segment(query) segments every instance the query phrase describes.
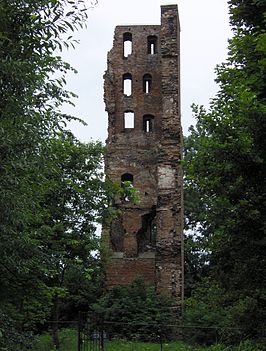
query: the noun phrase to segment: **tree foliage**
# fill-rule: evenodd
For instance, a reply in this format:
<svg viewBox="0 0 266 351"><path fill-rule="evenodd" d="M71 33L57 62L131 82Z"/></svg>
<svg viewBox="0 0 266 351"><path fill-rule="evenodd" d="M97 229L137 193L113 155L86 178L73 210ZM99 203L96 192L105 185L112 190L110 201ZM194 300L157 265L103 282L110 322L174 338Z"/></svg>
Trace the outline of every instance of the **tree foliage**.
<svg viewBox="0 0 266 351"><path fill-rule="evenodd" d="M197 306L204 305L206 314L214 303L221 312L223 325L239 328L239 336L235 332L235 337L261 338L264 332L265 308L265 196L266 192L265 179L265 169L266 91L265 79L266 69L266 39L265 32L266 6L264 1L232 1L229 5L234 35L229 44L229 54L227 62L217 67L217 81L220 86L220 90L212 101L208 112L202 107L193 106L193 110L197 120L196 126L190 128L191 133L187 139L186 162L187 191L199 205L190 206L189 213L190 222L200 233L200 247L209 254L208 264L210 271L208 278L204 294L198 290L188 303L194 307L188 310L192 321L197 315ZM212 320L213 325L219 321Z"/></svg>
<svg viewBox="0 0 266 351"><path fill-rule="evenodd" d="M46 321L56 306L59 319L62 299L69 305L76 306L84 302L83 295L90 296L94 295L91 280L99 269L97 255L92 255L92 251L98 250L99 244L95 234L95 223L104 213L109 200L101 171L103 147L98 143L82 144L70 133L66 131L66 122L74 117L63 114L60 110L63 103L72 103L72 98L76 96L64 88L66 72L75 70L61 59L60 52L64 47L74 46L76 42L71 33L86 24L88 7L94 4L84 0L0 0L0 271L1 281L0 288L1 344L0 348L4 350L21 350L30 344L32 333L37 325ZM75 288L70 280L75 275Z"/></svg>
<svg viewBox="0 0 266 351"><path fill-rule="evenodd" d="M115 287L102 296L93 307L93 315L97 322L104 323L106 329L111 337L125 338L133 340L149 340L158 341L160 336L167 340L172 336L172 327L175 322L175 318L173 310L174 302L169 296L162 294L156 294L154 287L147 287L142 280L137 280L130 285Z"/></svg>

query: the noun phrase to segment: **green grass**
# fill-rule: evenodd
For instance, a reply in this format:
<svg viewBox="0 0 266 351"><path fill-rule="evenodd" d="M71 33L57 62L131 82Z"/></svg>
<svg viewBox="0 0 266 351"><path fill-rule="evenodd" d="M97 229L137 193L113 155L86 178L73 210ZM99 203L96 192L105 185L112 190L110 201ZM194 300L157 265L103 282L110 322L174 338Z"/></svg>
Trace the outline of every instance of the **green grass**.
<svg viewBox="0 0 266 351"><path fill-rule="evenodd" d="M73 329L64 329L59 332L60 347L59 351L77 351L77 331ZM32 350L35 351L54 351L55 349L53 346L52 338L50 334L44 334L37 337Z"/></svg>
<svg viewBox="0 0 266 351"><path fill-rule="evenodd" d="M161 349L159 343L127 341L128 340L114 340L112 341L105 341L105 347L106 351L160 351ZM60 331L60 351L77 351L77 331L72 329L65 329ZM47 334L39 336L36 339L33 350L36 351L54 351L51 335ZM185 344L181 342L173 342L169 343L163 343L163 351L202 351L207 350L192 347Z"/></svg>
<svg viewBox="0 0 266 351"><path fill-rule="evenodd" d="M117 341L113 341L109 342L106 343L106 351L160 351L162 346L158 343L144 342L134 342L118 340ZM185 343L179 342L171 342L167 343L163 343L163 351L200 351L200 350L184 344Z"/></svg>
<svg viewBox="0 0 266 351"><path fill-rule="evenodd" d="M163 343L163 351L261 351L265 350L253 345L248 342L240 343L239 346L231 347L220 344L213 345L209 347L198 347L189 345L184 343L180 341L175 342ZM161 346L160 344L145 342L134 342L119 340L107 342L105 351L161 351Z"/></svg>
<svg viewBox="0 0 266 351"><path fill-rule="evenodd" d="M263 349L255 347L255 346L248 343L242 343L237 347L233 348L220 345L215 345L208 347L198 347L189 345L184 343L180 341L175 342L163 343L163 351L262 351ZM143 342L132 341L124 340L114 340L110 341L105 341L105 351L161 351L161 347L159 343ZM60 340L60 351L77 351L77 331L74 329L62 329L59 334ZM51 335L47 334L42 335L37 337L33 348L31 349L34 351L54 351Z"/></svg>
<svg viewBox="0 0 266 351"><path fill-rule="evenodd" d="M135 342L123 340L117 340L113 341L109 341L105 342L105 347L106 351L160 351L161 349L160 344L156 343L146 342ZM70 330L65 330L60 333L60 351L77 351L77 335L76 331ZM37 337L33 350L36 351L54 351L51 335L45 334ZM163 351L204 351L204 349L197 349L187 345L181 342L173 342L169 343L163 343Z"/></svg>

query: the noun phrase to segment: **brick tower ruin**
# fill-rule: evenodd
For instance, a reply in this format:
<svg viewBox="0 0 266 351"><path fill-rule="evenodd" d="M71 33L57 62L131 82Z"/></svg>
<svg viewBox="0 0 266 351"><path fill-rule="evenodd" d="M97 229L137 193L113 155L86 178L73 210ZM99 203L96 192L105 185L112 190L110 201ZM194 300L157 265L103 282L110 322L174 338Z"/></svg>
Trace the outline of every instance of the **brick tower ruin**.
<svg viewBox="0 0 266 351"><path fill-rule="evenodd" d="M140 25L116 26L113 47L108 54L108 66L105 75L105 102L109 121L108 128L107 151L105 165L107 177L119 184L129 180L137 190L140 201L136 206L125 199L115 199L115 206L121 211L121 215L112 222L110 226L104 230L110 250L110 256L107 261L106 274L107 287L130 283L141 276L146 282L155 286L158 292L167 292L176 298L177 304L181 303L183 292L183 247L182 242L183 226L182 179L180 163L182 148L182 133L180 117L180 63L179 59L180 39L180 30L177 5L161 6L161 25Z"/></svg>

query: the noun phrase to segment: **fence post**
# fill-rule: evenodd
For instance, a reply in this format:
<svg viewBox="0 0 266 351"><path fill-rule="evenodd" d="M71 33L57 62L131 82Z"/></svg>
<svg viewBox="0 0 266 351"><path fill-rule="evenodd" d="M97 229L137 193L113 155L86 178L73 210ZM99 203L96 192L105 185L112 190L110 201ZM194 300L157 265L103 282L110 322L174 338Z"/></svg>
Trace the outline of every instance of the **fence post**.
<svg viewBox="0 0 266 351"><path fill-rule="evenodd" d="M101 325L100 332L100 350L103 351L104 351L104 334L103 325Z"/></svg>
<svg viewBox="0 0 266 351"><path fill-rule="evenodd" d="M82 314L83 313L79 312L78 317L78 351L82 351L81 346L82 348L81 344L82 346L82 331L81 333L82 325Z"/></svg>
<svg viewBox="0 0 266 351"><path fill-rule="evenodd" d="M162 330L160 330L160 350L163 351L163 345L162 334Z"/></svg>

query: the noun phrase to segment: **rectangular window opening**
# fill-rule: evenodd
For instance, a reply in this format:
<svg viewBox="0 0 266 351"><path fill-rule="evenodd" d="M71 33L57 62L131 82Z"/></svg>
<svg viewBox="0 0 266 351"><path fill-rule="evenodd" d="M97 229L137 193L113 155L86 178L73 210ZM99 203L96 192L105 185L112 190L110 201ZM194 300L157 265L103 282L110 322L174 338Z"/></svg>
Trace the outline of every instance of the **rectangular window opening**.
<svg viewBox="0 0 266 351"><path fill-rule="evenodd" d="M151 121L150 120L146 120L145 123L145 132L149 132L147 133L151 132Z"/></svg>
<svg viewBox="0 0 266 351"><path fill-rule="evenodd" d="M152 43L150 45L150 54L153 55L155 54L155 45L156 44Z"/></svg>
<svg viewBox="0 0 266 351"><path fill-rule="evenodd" d="M127 57L132 54L132 41L128 40L127 40L125 41L124 42L124 57Z"/></svg>
<svg viewBox="0 0 266 351"><path fill-rule="evenodd" d="M134 112L125 112L124 115L124 128L127 129L133 129L134 127Z"/></svg>
<svg viewBox="0 0 266 351"><path fill-rule="evenodd" d="M123 93L127 96L131 96L132 94L132 80L130 79L125 79L124 82Z"/></svg>
<svg viewBox="0 0 266 351"><path fill-rule="evenodd" d="M146 94L150 93L150 83L147 79L145 82L145 92Z"/></svg>

